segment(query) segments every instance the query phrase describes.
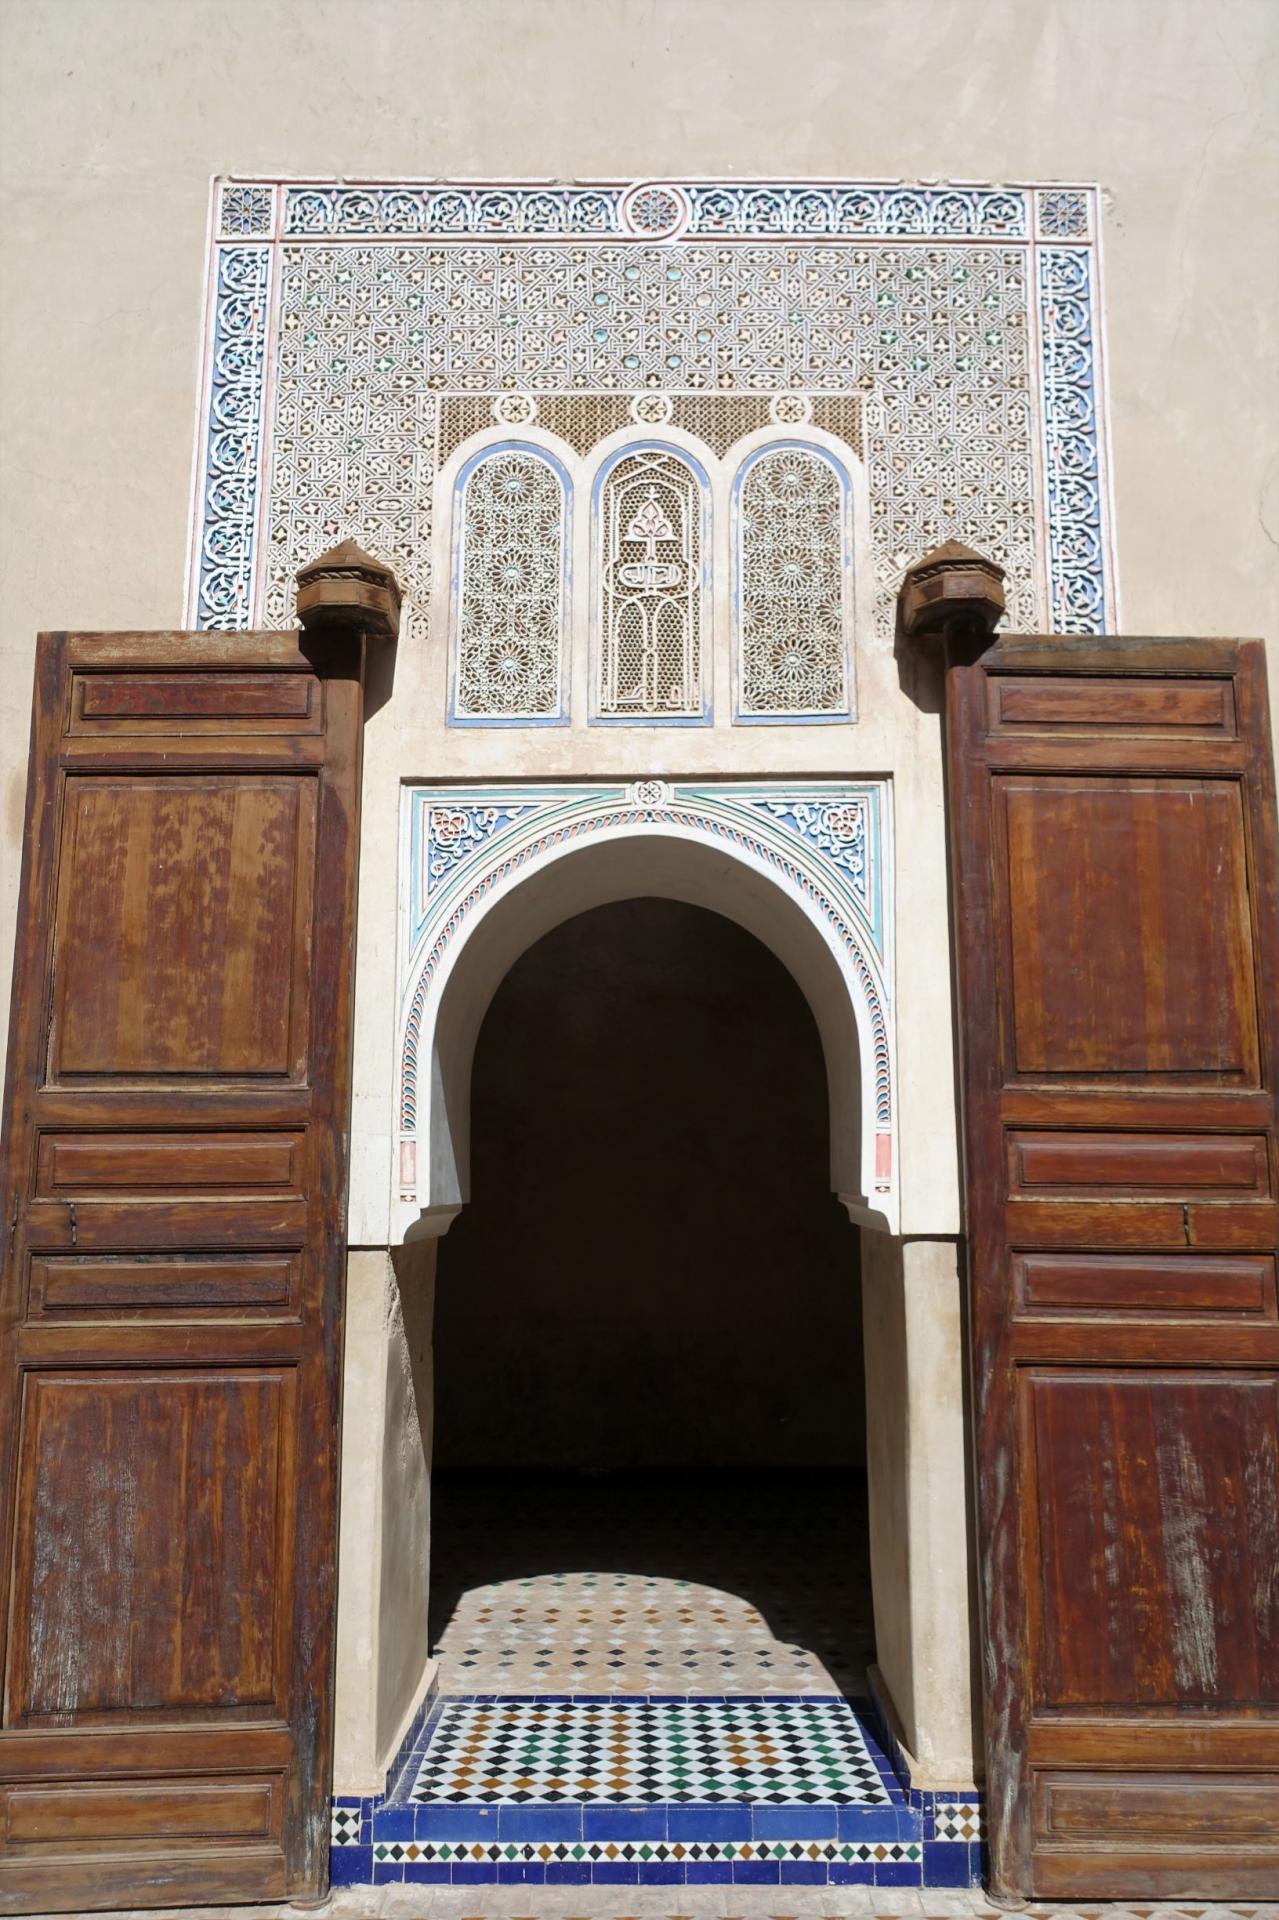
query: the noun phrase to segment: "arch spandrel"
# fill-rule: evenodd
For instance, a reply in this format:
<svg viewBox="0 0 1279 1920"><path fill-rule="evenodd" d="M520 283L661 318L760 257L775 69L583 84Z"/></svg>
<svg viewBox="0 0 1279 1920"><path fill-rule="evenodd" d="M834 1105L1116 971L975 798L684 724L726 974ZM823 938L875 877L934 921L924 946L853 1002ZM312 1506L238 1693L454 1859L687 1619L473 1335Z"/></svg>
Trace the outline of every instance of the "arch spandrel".
<svg viewBox="0 0 1279 1920"><path fill-rule="evenodd" d="M395 1123L399 1147L392 1200L396 1239L444 1230L469 1197L470 1072L475 1042L491 997L515 959L553 926L596 905L644 895L678 899L733 918L777 953L804 991L821 1035L830 1101L831 1184L854 1218L897 1230L899 1199L892 965L891 796L889 782L684 783L644 780L625 784L407 789Z"/></svg>

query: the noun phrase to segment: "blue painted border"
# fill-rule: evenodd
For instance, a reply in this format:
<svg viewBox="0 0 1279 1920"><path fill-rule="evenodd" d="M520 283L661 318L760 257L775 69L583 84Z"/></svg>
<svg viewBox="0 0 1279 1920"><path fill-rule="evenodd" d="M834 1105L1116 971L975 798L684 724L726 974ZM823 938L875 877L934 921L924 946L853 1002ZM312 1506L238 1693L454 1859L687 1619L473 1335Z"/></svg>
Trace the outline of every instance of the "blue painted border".
<svg viewBox="0 0 1279 1920"><path fill-rule="evenodd" d="M1028 239L1031 222L1030 190L1020 186L796 181L606 182L560 185L528 183L340 183L284 182L283 232L287 238L398 238L415 235L439 239L490 237L525 240L577 237L643 241L679 238L837 238ZM637 216L636 203L644 186L668 194L668 217L646 222Z"/></svg>
<svg viewBox="0 0 1279 1920"><path fill-rule="evenodd" d="M202 629L241 630L251 626L258 506L263 484L266 344L273 285L273 247L236 244L215 249L212 303L212 338L205 419L199 456L198 505L199 540L195 558L196 598L195 624Z"/></svg>
<svg viewBox="0 0 1279 1920"><path fill-rule="evenodd" d="M1112 610L1105 559L1098 382L1098 349L1093 294L1094 271L1089 249L1074 246L1044 246L1037 249L1036 288L1039 305L1043 409L1042 424L1046 500L1049 619L1053 632L1086 634L1106 631Z"/></svg>

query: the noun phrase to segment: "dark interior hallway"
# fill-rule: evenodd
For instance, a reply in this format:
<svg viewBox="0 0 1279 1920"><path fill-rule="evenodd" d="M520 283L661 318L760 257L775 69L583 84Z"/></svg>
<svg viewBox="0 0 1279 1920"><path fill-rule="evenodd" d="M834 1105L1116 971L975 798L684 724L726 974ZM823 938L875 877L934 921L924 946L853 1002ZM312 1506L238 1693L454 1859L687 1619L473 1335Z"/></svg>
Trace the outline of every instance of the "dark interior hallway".
<svg viewBox="0 0 1279 1920"><path fill-rule="evenodd" d="M865 1506L863 1365L856 1233L828 1189L826 1079L816 1027L795 982L769 951L730 921L677 903L643 898L587 913L548 934L515 965L494 999L480 1036L473 1081L473 1200L441 1246L436 1311L432 1642L442 1656L441 1686L453 1691L860 1693L873 1644Z"/></svg>

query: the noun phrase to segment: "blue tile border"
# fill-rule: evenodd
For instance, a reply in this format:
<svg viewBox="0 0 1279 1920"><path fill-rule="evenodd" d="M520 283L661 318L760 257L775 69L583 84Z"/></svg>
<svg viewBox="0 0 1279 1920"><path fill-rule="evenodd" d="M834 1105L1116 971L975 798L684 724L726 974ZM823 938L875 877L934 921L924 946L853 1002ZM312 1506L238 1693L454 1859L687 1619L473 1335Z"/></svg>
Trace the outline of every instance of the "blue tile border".
<svg viewBox="0 0 1279 1920"><path fill-rule="evenodd" d="M985 1862L977 1791L912 1789L903 1754L877 1697L867 1700L849 1700L888 1796L888 1805L747 1805L682 1802L636 1805L413 1804L408 1797L417 1767L445 1706L467 1699L492 1704L507 1696L427 1696L403 1743L385 1796L335 1796L331 1880L334 1886L409 1883L428 1885L862 1885L952 1888L980 1885ZM637 1695L653 1704L729 1702L748 1696ZM612 1703L616 1696L521 1695L547 1705ZM763 1696L792 1704L828 1696Z"/></svg>

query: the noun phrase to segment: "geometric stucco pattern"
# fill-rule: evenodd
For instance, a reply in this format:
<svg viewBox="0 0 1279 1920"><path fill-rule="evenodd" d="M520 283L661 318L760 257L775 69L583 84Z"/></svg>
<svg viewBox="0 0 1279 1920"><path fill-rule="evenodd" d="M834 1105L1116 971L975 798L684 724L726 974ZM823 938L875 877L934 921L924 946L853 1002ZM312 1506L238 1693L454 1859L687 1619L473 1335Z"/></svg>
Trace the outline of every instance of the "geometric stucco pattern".
<svg viewBox="0 0 1279 1920"><path fill-rule="evenodd" d="M993 555L1007 569L1010 624L1066 631L1100 631L1114 618L1093 189L649 184L549 190L390 184L360 188L261 181L218 183L189 610L196 626L288 623L296 568L339 539L352 536L394 568L405 591L407 632L421 631L429 602L431 495L438 464L441 396L677 394L857 394L869 486L877 620L887 634L902 569L930 547L955 537Z"/></svg>

